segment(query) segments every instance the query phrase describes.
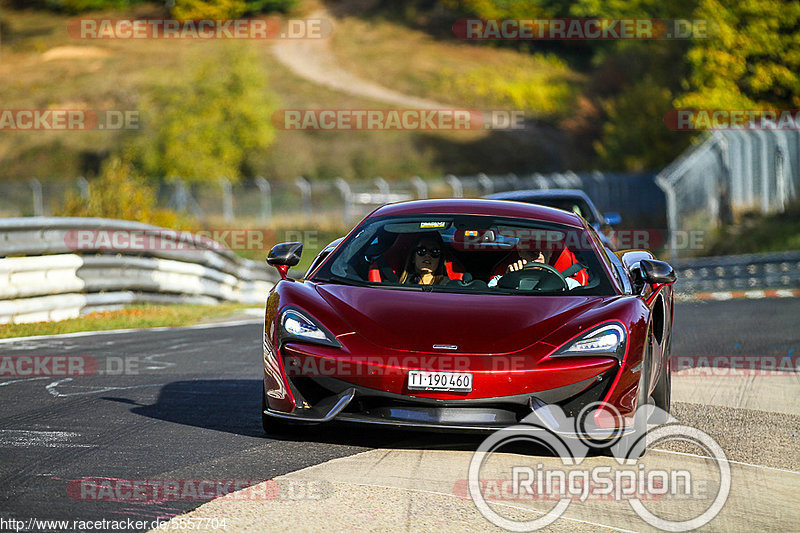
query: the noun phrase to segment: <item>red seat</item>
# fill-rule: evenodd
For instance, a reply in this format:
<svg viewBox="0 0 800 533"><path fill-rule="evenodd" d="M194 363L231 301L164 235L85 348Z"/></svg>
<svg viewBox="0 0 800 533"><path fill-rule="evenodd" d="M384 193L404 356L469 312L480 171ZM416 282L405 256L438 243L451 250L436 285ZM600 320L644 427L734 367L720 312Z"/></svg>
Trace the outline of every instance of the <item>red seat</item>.
<svg viewBox="0 0 800 533"><path fill-rule="evenodd" d="M396 240L382 255L387 264L397 278L401 275L412 244L416 241L417 235L413 234L401 234ZM463 265L456 259L445 256L445 268L447 276L452 280L461 280L467 272ZM368 280L371 282L380 282L384 281L380 268L377 262L373 262L370 266L368 273Z"/></svg>
<svg viewBox="0 0 800 533"><path fill-rule="evenodd" d="M456 260L445 260L445 266L446 274L450 280L462 280L464 276L467 272L461 263ZM371 282L383 282L383 276L377 263L378 262L373 262L370 266L368 274L368 280ZM402 269L392 269L393 273L399 278L402 273Z"/></svg>
<svg viewBox="0 0 800 533"><path fill-rule="evenodd" d="M445 265L446 273L450 280L463 280L464 276L467 272L463 265L458 261L454 259L445 259Z"/></svg>
<svg viewBox="0 0 800 533"><path fill-rule="evenodd" d="M578 262L573 252L565 247L553 265L559 272L563 272ZM588 283L588 274L587 269L583 268L571 276L570 277L576 280L583 286Z"/></svg>

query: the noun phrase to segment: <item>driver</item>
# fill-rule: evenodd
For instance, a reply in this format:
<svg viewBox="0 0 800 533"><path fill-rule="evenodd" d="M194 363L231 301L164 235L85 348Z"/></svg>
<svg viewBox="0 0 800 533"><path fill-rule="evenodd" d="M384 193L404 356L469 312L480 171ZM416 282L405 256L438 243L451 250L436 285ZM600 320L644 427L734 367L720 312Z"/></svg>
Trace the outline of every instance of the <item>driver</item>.
<svg viewBox="0 0 800 533"><path fill-rule="evenodd" d="M529 263L535 262L540 263L547 263L552 252L550 251L537 251L521 249L518 252L519 258L517 261L510 263L506 269L506 274L510 272L520 271ZM578 281L570 277L566 278L568 289L572 289L581 285ZM488 287L496 287L502 275L496 275L489 280Z"/></svg>

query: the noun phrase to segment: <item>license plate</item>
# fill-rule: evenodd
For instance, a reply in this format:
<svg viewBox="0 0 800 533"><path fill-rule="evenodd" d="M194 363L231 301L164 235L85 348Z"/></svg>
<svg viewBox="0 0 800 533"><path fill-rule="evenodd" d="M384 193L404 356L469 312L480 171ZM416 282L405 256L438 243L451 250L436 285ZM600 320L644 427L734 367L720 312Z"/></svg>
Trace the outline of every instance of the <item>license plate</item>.
<svg viewBox="0 0 800 533"><path fill-rule="evenodd" d="M472 392L472 374L462 372L458 373L452 372L418 371L409 371L408 376L408 386L409 390L428 390L439 391L468 392Z"/></svg>

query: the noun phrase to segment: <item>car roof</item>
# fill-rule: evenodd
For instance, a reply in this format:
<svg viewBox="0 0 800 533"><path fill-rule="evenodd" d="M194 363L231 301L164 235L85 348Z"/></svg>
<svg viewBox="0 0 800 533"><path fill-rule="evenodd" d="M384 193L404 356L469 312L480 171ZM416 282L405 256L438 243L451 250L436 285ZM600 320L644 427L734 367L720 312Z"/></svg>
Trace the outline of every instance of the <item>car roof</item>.
<svg viewBox="0 0 800 533"><path fill-rule="evenodd" d="M491 199L497 199L521 201L530 199L549 198L563 198L570 199L579 198L585 200L591 204L591 200L587 194L582 190L578 189L528 189L526 190L518 190L501 192L485 196L484 198Z"/></svg>
<svg viewBox="0 0 800 533"><path fill-rule="evenodd" d="M577 227L584 227L578 215L562 210L539 205L513 201L486 199L429 199L427 200L417 200L384 205L373 212L369 217L405 215L453 215L460 214L498 216L538 220Z"/></svg>
<svg viewBox="0 0 800 533"><path fill-rule="evenodd" d="M585 213L590 222L599 221L603 220L603 216L586 193L582 190L578 189L550 189L544 190L530 189L526 190L507 191L486 196L483 198L500 199L521 202L531 202L535 203L539 200L561 200L574 201L583 200L591 213Z"/></svg>

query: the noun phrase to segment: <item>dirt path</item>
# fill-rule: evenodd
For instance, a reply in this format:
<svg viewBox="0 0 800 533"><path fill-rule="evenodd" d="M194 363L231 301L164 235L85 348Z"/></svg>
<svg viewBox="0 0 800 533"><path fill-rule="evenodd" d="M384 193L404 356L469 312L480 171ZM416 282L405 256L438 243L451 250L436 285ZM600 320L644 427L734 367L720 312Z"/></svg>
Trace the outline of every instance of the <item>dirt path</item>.
<svg viewBox="0 0 800 533"><path fill-rule="evenodd" d="M276 59L298 76L314 83L351 95L366 98L401 108L418 109L454 109L454 104L446 104L401 93L361 77L341 67L332 51L330 38L321 39L286 39L274 41L272 52ZM485 127L513 137L525 139L527 144L533 141L533 145L526 145L524 149L541 151L550 161L548 166L553 169L563 169L568 144L563 133L555 127L533 119L526 120L524 128L517 130L505 130L503 117L489 113L483 116ZM336 32L336 18L325 8L312 12L307 19L320 19L330 21Z"/></svg>
<svg viewBox="0 0 800 533"><path fill-rule="evenodd" d="M272 48L273 55L284 65L297 75L309 81L355 96L363 97L389 104L408 108L441 109L452 107L436 102L403 94L362 78L340 67L330 47L330 37L321 39L286 39L276 41ZM311 14L308 18L329 20L336 26L335 18L326 10L322 9Z"/></svg>

